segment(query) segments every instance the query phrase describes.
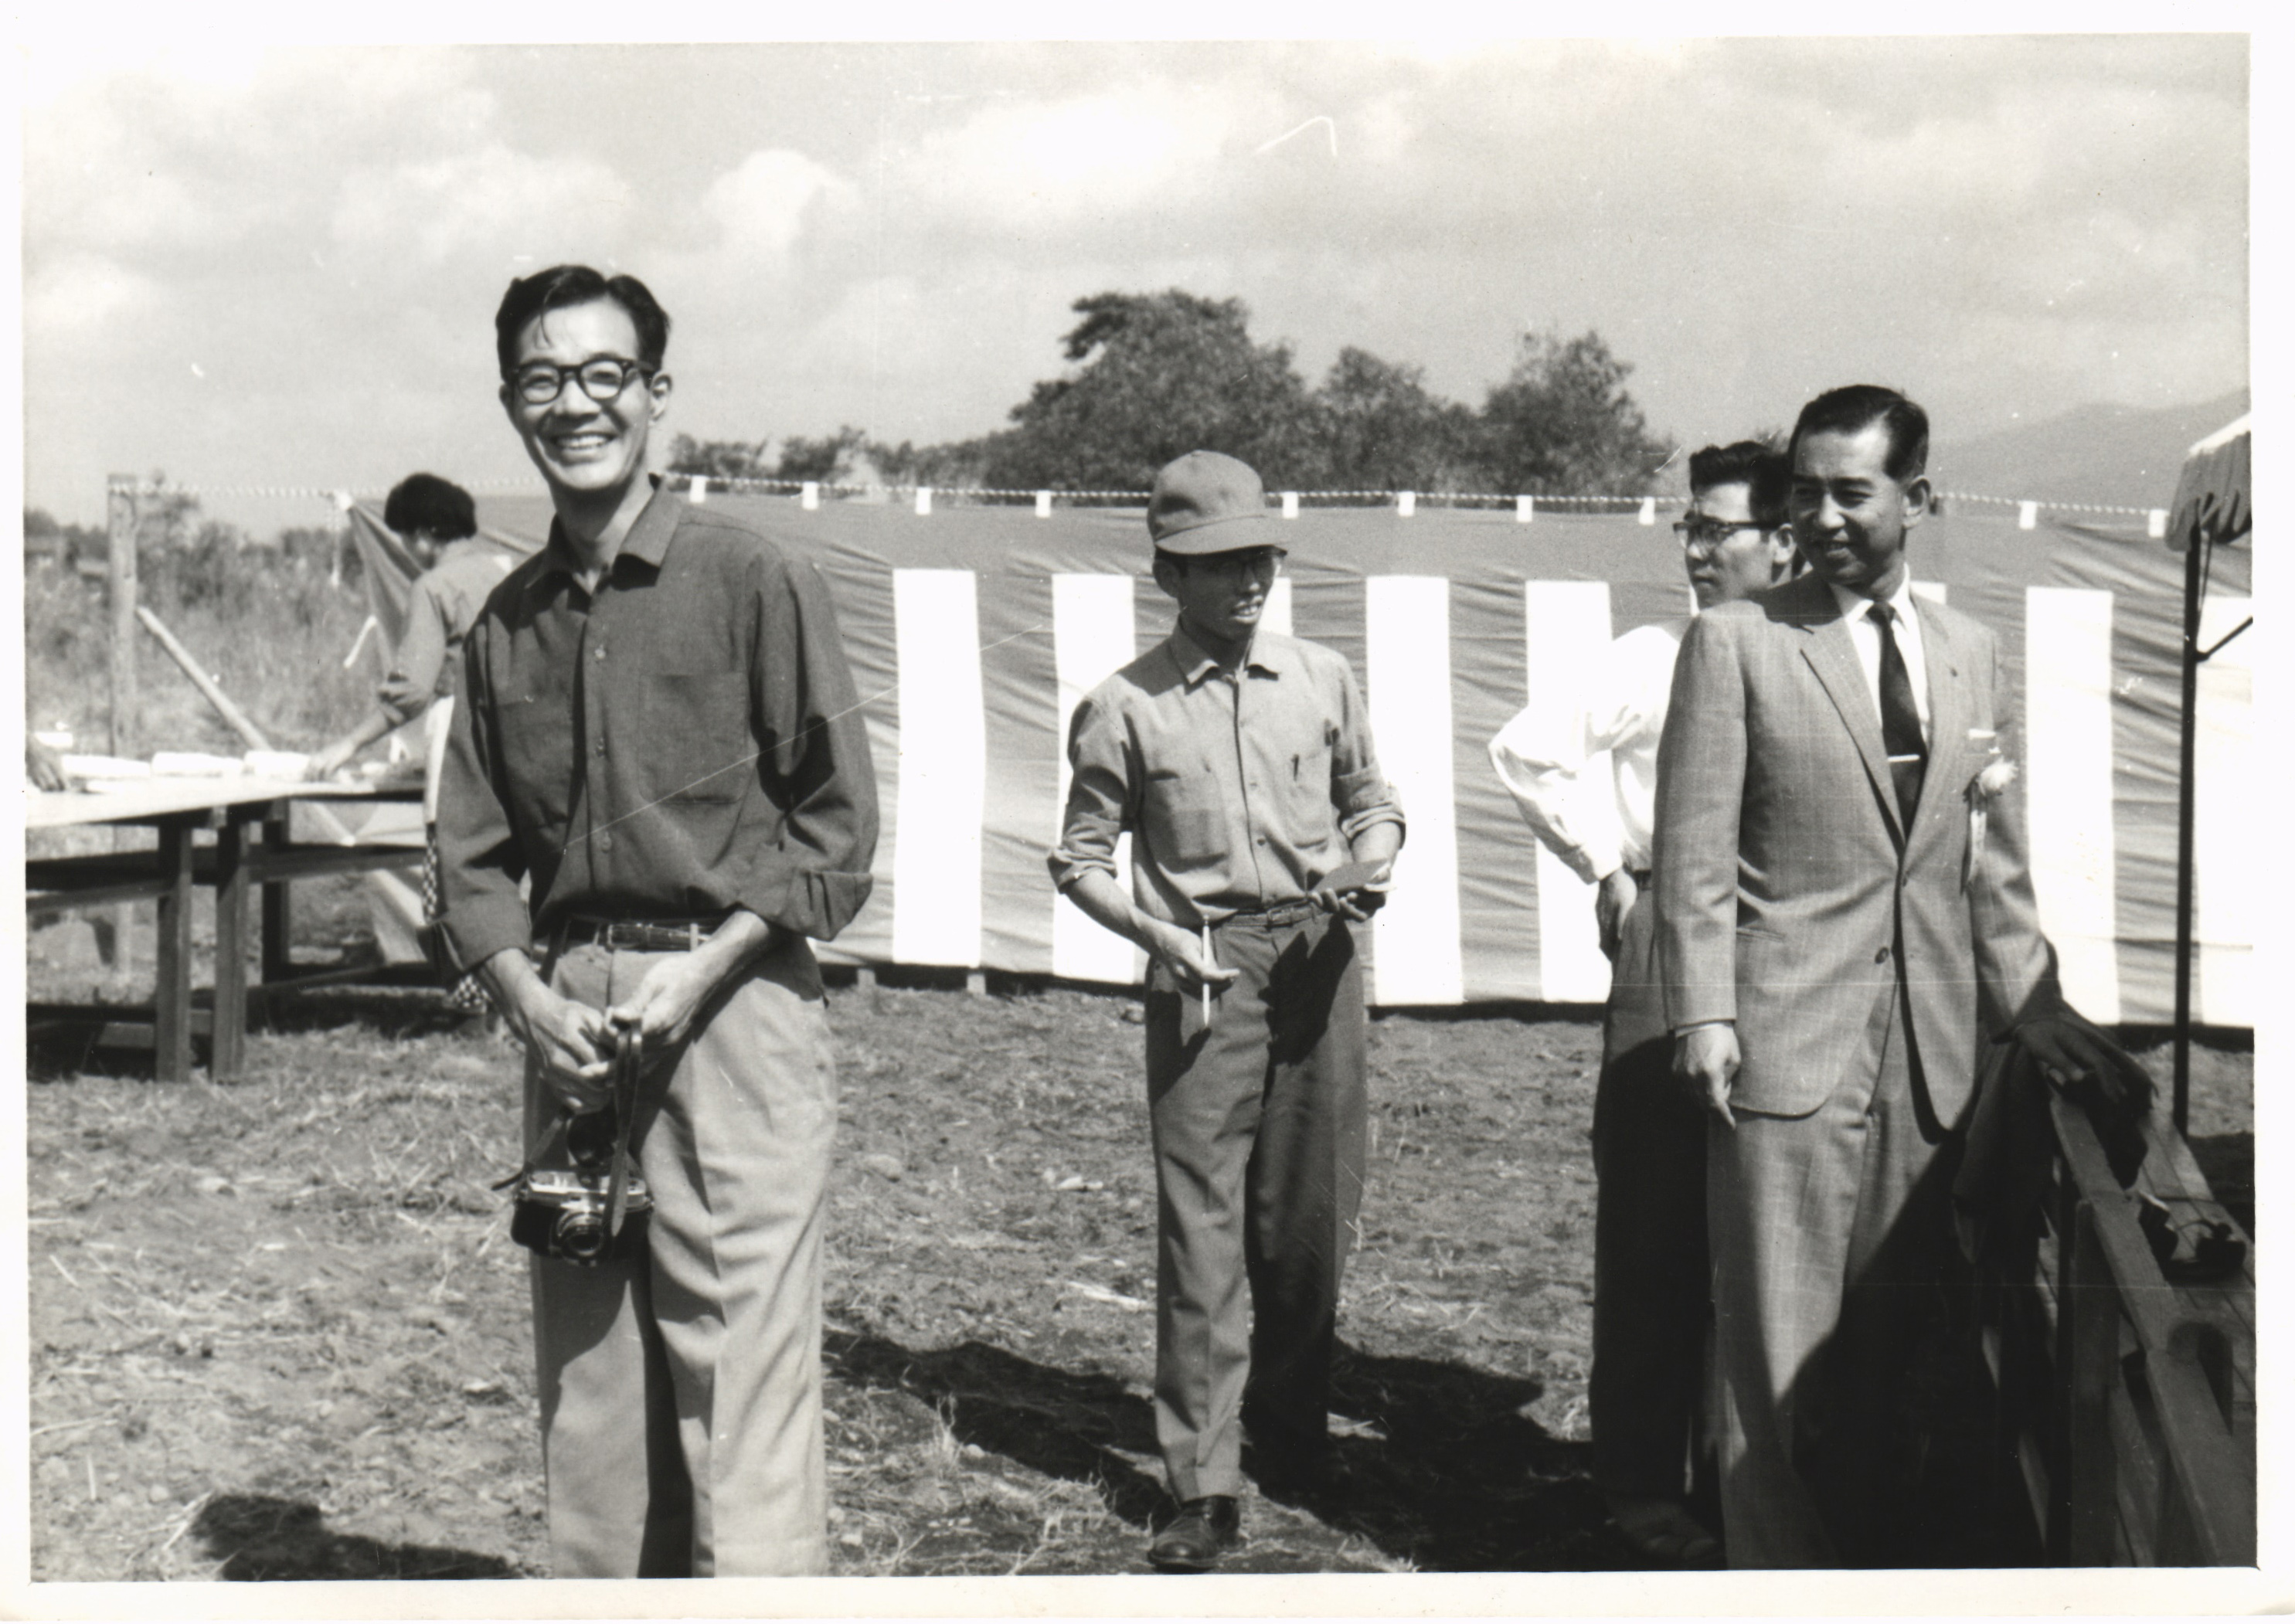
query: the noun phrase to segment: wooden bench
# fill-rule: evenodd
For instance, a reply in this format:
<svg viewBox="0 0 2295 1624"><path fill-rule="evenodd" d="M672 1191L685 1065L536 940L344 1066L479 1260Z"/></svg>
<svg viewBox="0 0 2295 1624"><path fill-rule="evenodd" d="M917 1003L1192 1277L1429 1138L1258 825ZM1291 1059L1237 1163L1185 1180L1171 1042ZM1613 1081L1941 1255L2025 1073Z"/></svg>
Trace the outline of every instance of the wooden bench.
<svg viewBox="0 0 2295 1624"><path fill-rule="evenodd" d="M2050 1563L2063 1565L2252 1565L2256 1559L2255 1310L2252 1243L2214 1198L2184 1141L2159 1109L2145 1121L2146 1157L2133 1188L2123 1190L2112 1175L2095 1126L2082 1109L2053 1098L2054 1165L2035 1230L2005 1244L1986 1265L1980 1287L1985 1351L1998 1392L1999 1445L2010 1489L2030 1507ZM2161 1271L2140 1221L2146 1195L2164 1205L2178 1228L2224 1222L2246 1250L2240 1269L2217 1281L2169 1281Z"/></svg>
<svg viewBox="0 0 2295 1624"><path fill-rule="evenodd" d="M156 780L112 794L26 793L27 828L141 823L157 830L156 849L31 861L25 864L26 904L31 911L57 910L118 901L156 900L158 917L155 992L150 1011L41 1006L39 1025L92 1021L103 1038L153 1049L155 1073L163 1081L189 1077L195 1034L209 1038L211 1074L219 1080L236 1075L242 1065L249 993L245 960L258 927L262 986L275 989L293 977L289 951L289 887L295 880L421 864L421 848L391 845L293 842L289 839L290 808L295 801L414 800L420 789L311 784L246 779L224 780ZM216 975L208 1011L196 1011L191 984L191 901L198 885L211 886L216 897Z"/></svg>

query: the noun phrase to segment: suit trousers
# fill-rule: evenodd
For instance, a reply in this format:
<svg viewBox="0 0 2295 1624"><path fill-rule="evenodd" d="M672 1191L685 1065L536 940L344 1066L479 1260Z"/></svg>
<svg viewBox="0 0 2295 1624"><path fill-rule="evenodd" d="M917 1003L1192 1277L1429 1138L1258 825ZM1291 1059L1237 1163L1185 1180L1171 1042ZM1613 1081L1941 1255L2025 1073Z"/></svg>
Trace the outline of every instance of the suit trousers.
<svg viewBox="0 0 2295 1624"><path fill-rule="evenodd" d="M1892 1533L1888 1522L1907 1474L1901 1424L1907 1356L1935 1305L1950 1235L1949 1189L1959 1139L1946 1134L1931 1110L1907 1033L1902 982L1876 999L1860 1063L1813 1114L1793 1119L1740 1111L1735 1130L1713 1120L1709 1126L1709 1201L1720 1407L1721 1498L1725 1542L1732 1568L1780 1568L1887 1565Z"/></svg>
<svg viewBox="0 0 2295 1624"><path fill-rule="evenodd" d="M530 1276L554 1571L557 1578L804 1575L826 1572L826 1489L821 1374L821 1258L837 1098L819 972L803 939L786 936L705 1007L687 1043L646 1068L636 1120L637 1163L656 1202L640 1255L592 1267L535 1256ZM659 954L584 946L568 950L549 967L549 982L564 995L601 1008L628 995ZM526 1105L529 1146L547 1130L556 1110L529 1059ZM550 1142L562 1165L563 1132Z"/></svg>
<svg viewBox="0 0 2295 1624"><path fill-rule="evenodd" d="M1148 1090L1159 1193L1157 1344L1155 1407L1158 1441L1175 1498L1238 1494L1245 1406L1256 1444L1313 1449L1326 1442L1329 1382L1341 1278L1360 1212L1367 1119L1366 1015L1356 943L1344 919L1319 914L1292 925L1239 918L1214 927L1215 959L1239 974L1216 994L1208 1026L1197 995L1182 995L1161 969L1152 970L1145 1007Z"/></svg>
<svg viewBox="0 0 2295 1624"><path fill-rule="evenodd" d="M1706 1239L1706 1113L1675 1078L1656 967L1654 897L1645 894L1626 918L1605 1014L1604 1060L1594 1106L1593 1147L1597 1180L1593 1359L1589 1388L1594 1476L1606 1494L1637 1498L1683 1498L1695 1445L1710 1297Z"/></svg>

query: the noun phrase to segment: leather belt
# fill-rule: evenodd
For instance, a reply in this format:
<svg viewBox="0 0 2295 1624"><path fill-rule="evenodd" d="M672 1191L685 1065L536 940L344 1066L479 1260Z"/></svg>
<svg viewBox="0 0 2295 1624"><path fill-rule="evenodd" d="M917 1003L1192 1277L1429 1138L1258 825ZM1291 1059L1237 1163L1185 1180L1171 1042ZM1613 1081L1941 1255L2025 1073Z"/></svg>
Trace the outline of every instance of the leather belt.
<svg viewBox="0 0 2295 1624"><path fill-rule="evenodd" d="M1260 909L1237 910L1224 919L1214 922L1215 926L1239 921L1245 921L1270 926L1281 926L1298 922L1322 913L1325 910L1312 898L1302 898L1294 901L1274 903Z"/></svg>
<svg viewBox="0 0 2295 1624"><path fill-rule="evenodd" d="M577 917L568 918L559 929L562 948L597 944L613 950L643 951L693 951L717 929L723 919L657 922L596 919Z"/></svg>

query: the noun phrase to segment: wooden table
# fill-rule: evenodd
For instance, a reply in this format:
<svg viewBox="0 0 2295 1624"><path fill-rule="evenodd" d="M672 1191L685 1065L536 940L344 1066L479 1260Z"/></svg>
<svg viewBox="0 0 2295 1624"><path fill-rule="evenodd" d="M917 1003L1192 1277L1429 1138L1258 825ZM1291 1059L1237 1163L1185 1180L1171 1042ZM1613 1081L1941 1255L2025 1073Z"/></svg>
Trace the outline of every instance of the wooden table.
<svg viewBox="0 0 2295 1624"><path fill-rule="evenodd" d="M252 927L250 890L260 887L261 973L266 984L289 975L288 889L293 880L398 867L421 861L420 848L371 843L295 843L290 834L290 808L297 801L419 802L421 786L383 788L245 777L233 779L155 778L95 793L25 791L26 830L101 825L145 824L158 830L158 849L29 861L24 870L29 904L56 909L151 897L158 904L157 979L150 1027L157 1078L183 1081L191 1075L194 1012L190 979L192 887L209 885L216 894L216 970L210 1028L210 1074L218 1079L236 1076L243 1065L248 997L246 961ZM212 845L194 840L200 831L213 831Z"/></svg>

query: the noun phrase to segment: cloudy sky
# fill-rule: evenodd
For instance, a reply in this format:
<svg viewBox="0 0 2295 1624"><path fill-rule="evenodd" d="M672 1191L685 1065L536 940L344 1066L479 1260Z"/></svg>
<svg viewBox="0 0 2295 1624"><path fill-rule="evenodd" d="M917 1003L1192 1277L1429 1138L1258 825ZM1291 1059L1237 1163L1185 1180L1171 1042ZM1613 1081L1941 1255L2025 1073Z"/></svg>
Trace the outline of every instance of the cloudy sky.
<svg viewBox="0 0 2295 1624"><path fill-rule="evenodd" d="M22 207L27 502L95 522L106 472L163 470L192 486L314 486L378 491L417 466L480 482L529 476L494 403L490 315L508 277L572 257L641 274L673 314L674 429L753 441L858 423L883 439L943 440L995 428L1033 380L1058 374L1071 301L1097 290L1177 288L1246 301L1262 339L1286 339L1311 379L1348 343L1425 367L1433 388L1477 404L1526 328L1602 332L1656 429L1693 442L1785 422L1816 388L1859 379L1898 383L1928 403L1947 441L2098 402L2162 406L2212 396L2247 382L2248 50L2239 37L2061 37L1397 46L1357 44L412 47L29 56ZM267 525L276 510L216 497L209 509Z"/></svg>

